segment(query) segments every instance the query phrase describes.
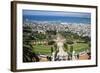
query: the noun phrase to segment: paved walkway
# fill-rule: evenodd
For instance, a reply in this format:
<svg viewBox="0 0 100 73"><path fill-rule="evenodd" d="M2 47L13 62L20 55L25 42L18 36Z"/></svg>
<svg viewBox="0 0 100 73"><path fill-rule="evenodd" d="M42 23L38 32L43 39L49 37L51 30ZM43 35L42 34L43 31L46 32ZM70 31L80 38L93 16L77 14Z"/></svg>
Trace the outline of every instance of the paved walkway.
<svg viewBox="0 0 100 73"><path fill-rule="evenodd" d="M88 60L89 56L86 54L82 55L80 55L79 58L79 60Z"/></svg>

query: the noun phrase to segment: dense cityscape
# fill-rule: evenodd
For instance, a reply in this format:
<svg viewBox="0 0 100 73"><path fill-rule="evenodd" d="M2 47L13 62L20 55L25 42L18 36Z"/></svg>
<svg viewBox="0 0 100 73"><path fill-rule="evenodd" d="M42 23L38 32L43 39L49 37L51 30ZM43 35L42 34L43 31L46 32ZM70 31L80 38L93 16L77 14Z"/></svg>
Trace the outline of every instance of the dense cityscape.
<svg viewBox="0 0 100 73"><path fill-rule="evenodd" d="M57 22L53 21L55 22L50 21L52 22L48 21L34 21L30 22L24 22L24 25L22 26L28 26L32 28L32 31L37 31L43 33L45 33L47 30L51 31L49 30L54 31L67 31L65 32L70 31L72 31L70 32L76 33L80 36L86 36L91 37L91 25L90 24L86 24L78 23L79 24L75 23L65 23L58 21L60 22Z"/></svg>

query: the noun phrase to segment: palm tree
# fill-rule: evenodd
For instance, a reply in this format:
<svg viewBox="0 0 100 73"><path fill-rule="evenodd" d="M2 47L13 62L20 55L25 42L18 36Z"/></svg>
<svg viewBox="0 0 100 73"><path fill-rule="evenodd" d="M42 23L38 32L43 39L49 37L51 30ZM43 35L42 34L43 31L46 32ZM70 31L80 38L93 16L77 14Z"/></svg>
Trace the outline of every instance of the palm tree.
<svg viewBox="0 0 100 73"><path fill-rule="evenodd" d="M70 53L71 59L72 59L73 47L71 44L70 49Z"/></svg>
<svg viewBox="0 0 100 73"><path fill-rule="evenodd" d="M30 46L28 45L24 45L23 48L23 62L38 62L39 60L38 56L34 53L36 52L32 52L32 48L33 49L31 45Z"/></svg>

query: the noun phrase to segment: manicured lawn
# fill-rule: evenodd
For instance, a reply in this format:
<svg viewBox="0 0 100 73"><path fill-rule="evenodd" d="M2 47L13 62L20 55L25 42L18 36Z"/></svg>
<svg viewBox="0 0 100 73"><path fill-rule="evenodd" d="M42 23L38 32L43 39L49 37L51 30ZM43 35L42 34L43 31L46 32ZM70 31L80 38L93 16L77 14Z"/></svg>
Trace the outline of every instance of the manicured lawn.
<svg viewBox="0 0 100 73"><path fill-rule="evenodd" d="M89 47L87 43L76 43L74 44L73 45L73 50L77 53L84 51L88 49L89 49ZM70 48L70 47L69 46L69 48Z"/></svg>
<svg viewBox="0 0 100 73"><path fill-rule="evenodd" d="M43 45L37 44L38 45L33 45L33 52L35 52L37 54L41 54L50 55L51 53L51 47L47 45Z"/></svg>
<svg viewBox="0 0 100 73"><path fill-rule="evenodd" d="M89 48L87 43L77 43L72 46L74 46L74 50L82 49L87 48Z"/></svg>
<svg viewBox="0 0 100 73"><path fill-rule="evenodd" d="M36 44L38 45L33 45L33 50L31 50L37 54L50 55L51 55L51 47L48 45L44 45ZM89 49L89 47L87 43L76 43L74 44L73 45L73 50L77 53L84 51L88 49ZM70 49L70 45L68 45L68 49Z"/></svg>

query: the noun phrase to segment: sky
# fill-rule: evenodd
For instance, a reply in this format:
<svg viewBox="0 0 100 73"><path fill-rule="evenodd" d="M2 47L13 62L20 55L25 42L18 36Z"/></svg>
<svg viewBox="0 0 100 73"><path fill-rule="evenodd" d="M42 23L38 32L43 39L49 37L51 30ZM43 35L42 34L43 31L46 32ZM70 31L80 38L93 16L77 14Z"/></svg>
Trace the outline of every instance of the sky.
<svg viewBox="0 0 100 73"><path fill-rule="evenodd" d="M23 15L32 15L45 16L43 15L48 16L58 16L71 17L76 17L87 18L91 18L91 14L89 13L84 13L80 12L82 13L78 12L69 12L65 11L67 12L61 11L47 11L33 10L23 10Z"/></svg>

